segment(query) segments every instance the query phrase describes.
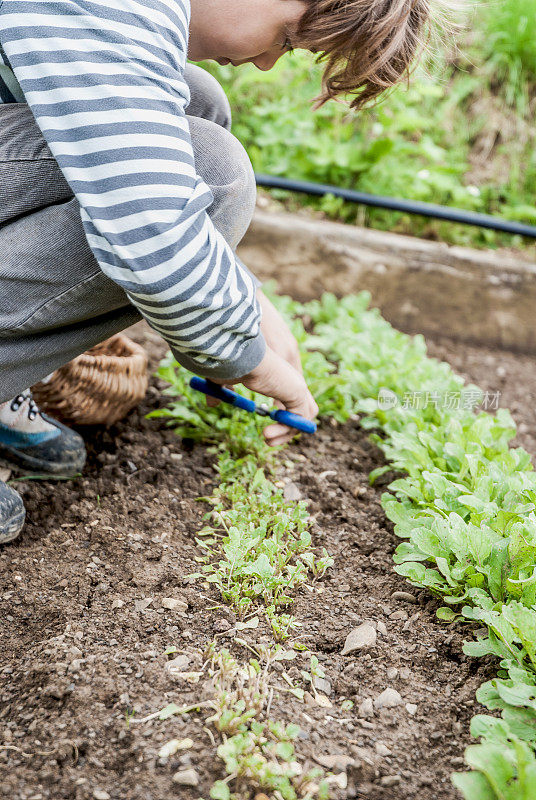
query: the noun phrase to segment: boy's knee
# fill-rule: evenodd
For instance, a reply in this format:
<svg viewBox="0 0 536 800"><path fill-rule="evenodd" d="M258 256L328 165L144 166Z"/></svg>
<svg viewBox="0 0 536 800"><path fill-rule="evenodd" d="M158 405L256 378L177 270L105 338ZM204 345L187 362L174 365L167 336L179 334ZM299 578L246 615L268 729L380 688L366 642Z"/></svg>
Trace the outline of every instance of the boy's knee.
<svg viewBox="0 0 536 800"><path fill-rule="evenodd" d="M184 73L185 80L190 90L190 102L185 112L191 116L198 117L208 120L230 131L231 130L232 116L230 104L224 90L215 77L205 70L195 64L187 63Z"/></svg>
<svg viewBox="0 0 536 800"><path fill-rule="evenodd" d="M215 226L224 236L231 247L235 248L241 240L249 227L254 212L256 200L256 184L253 168L247 152L235 136L226 130L203 119L189 118L190 128L197 172L209 186L213 194L214 200L208 211Z"/></svg>

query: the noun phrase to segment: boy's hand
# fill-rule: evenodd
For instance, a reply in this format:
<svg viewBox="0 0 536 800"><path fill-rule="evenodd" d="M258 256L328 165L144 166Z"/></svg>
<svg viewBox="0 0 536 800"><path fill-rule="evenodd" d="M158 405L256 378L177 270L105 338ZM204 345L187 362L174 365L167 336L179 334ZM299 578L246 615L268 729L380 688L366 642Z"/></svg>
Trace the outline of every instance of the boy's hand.
<svg viewBox="0 0 536 800"><path fill-rule="evenodd" d="M252 390L274 399L279 407L302 416L310 420L314 419L318 413L318 407L307 386L302 374L268 345L266 353L262 361L252 372L233 383L240 383ZM264 434L268 444L274 446L287 443L296 435L296 431L278 423L275 423L264 428Z"/></svg>
<svg viewBox="0 0 536 800"><path fill-rule="evenodd" d="M225 381L226 385L242 384L248 388L275 400L278 407L300 415L312 420L318 413L318 407L303 378L301 361L297 342L283 318L269 299L258 288L257 295L262 311L261 329L267 345L267 351L261 363L248 375L234 381ZM268 445L275 446L289 442L298 432L275 422L263 429ZM207 397L208 405L217 405L219 401Z"/></svg>

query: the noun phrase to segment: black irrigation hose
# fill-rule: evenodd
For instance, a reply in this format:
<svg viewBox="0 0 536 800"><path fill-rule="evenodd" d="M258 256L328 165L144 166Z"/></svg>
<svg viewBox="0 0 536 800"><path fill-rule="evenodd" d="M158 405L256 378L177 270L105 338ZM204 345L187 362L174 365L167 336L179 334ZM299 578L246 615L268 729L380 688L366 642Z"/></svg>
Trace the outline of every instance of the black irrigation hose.
<svg viewBox="0 0 536 800"><path fill-rule="evenodd" d="M428 203L374 195L334 186L261 174L256 174L257 186L280 189L318 196L329 194L339 197L349 202L437 219L474 226L515 235L519 235L536 239L536 227L516 222L507 221L497 217Z"/></svg>

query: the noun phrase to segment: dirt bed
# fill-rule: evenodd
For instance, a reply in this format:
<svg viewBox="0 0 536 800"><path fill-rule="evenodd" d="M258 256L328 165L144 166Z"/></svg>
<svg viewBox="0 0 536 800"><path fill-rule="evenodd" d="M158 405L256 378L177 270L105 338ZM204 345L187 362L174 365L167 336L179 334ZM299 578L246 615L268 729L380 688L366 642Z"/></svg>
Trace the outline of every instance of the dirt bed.
<svg viewBox="0 0 536 800"><path fill-rule="evenodd" d="M19 540L0 551L0 797L15 800L75 799L150 800L207 798L211 781L224 775L200 713L126 726L132 708L138 719L171 703L198 702L204 686L175 683L166 668L168 646L189 655L193 670L200 664L200 654L215 635L228 647L234 616L228 609L214 607L215 596L186 577L197 568L194 537L206 508L195 499L210 492L215 478L211 459L202 447L183 444L160 420L146 421L144 413L164 403L154 378L145 404L116 428L85 430L90 456L82 478L63 483L19 482L27 506L28 524ZM291 491L310 500L315 544L326 547L336 560L333 569L312 590L298 593L294 611L301 624L300 637L318 657L328 680L320 687L331 703L329 708L282 698L274 701L272 716L300 723L299 752L311 761L342 753L356 759L348 769L348 788L334 790L334 797L365 797L375 800L452 800L456 795L448 776L461 765L470 719L477 710L473 692L492 672L492 664L468 659L462 653L463 630L435 622L436 603L423 592L414 590L393 572L392 554L397 542L379 502L389 474L374 489L368 486L368 474L383 458L355 421L343 428L325 425L317 435L287 450L294 467L285 467L280 478L292 482ZM456 370L489 391L501 391L501 404L510 407L520 427L519 442L536 453L535 418L536 368L532 359L444 342L430 342L430 353L450 362ZM340 655L346 635L361 622L370 622L377 632L376 647L346 656ZM166 760L158 757L159 748L169 739L191 737L195 747ZM400 704L370 712L370 703L389 687L401 695ZM155 365L163 346L140 325L134 335L147 345ZM172 782L175 771L194 768L200 783L192 789ZM169 610L162 607L162 598L182 599L188 608ZM344 698L354 701L351 711L340 709ZM302 656L291 669L307 668L307 660ZM404 600L393 592L410 592Z"/></svg>

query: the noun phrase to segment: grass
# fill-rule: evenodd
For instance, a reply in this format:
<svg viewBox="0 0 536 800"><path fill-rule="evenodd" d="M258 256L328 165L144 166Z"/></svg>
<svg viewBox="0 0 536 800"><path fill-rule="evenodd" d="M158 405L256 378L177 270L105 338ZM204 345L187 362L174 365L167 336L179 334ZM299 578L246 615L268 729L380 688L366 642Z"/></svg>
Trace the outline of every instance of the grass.
<svg viewBox="0 0 536 800"><path fill-rule="evenodd" d="M536 82L536 38L535 34L536 0L489 0L483 7L480 15L485 34L484 55L487 62L494 71L498 79L503 85L506 97L510 105L515 106L522 112L526 109L528 91Z"/></svg>
<svg viewBox="0 0 536 800"><path fill-rule="evenodd" d="M334 101L312 114L309 102L319 91L321 69L308 54L300 51L281 59L272 71L262 73L249 64L236 69L207 62L204 66L219 79L230 99L234 116L233 131L247 149L256 171L355 188L367 192L442 204L535 224L534 187L536 180L536 151L530 99L536 44L535 0L505 0L480 6L470 27L476 31L460 42L460 53L444 52L426 74L418 72L408 90L401 86L374 109L356 114ZM298 197L277 190L271 193L293 208L306 204L333 219L435 238L459 244L482 246L529 246L529 242L492 232L379 210L360 208L332 196L321 199ZM525 22L518 20L519 7L526 8Z"/></svg>

